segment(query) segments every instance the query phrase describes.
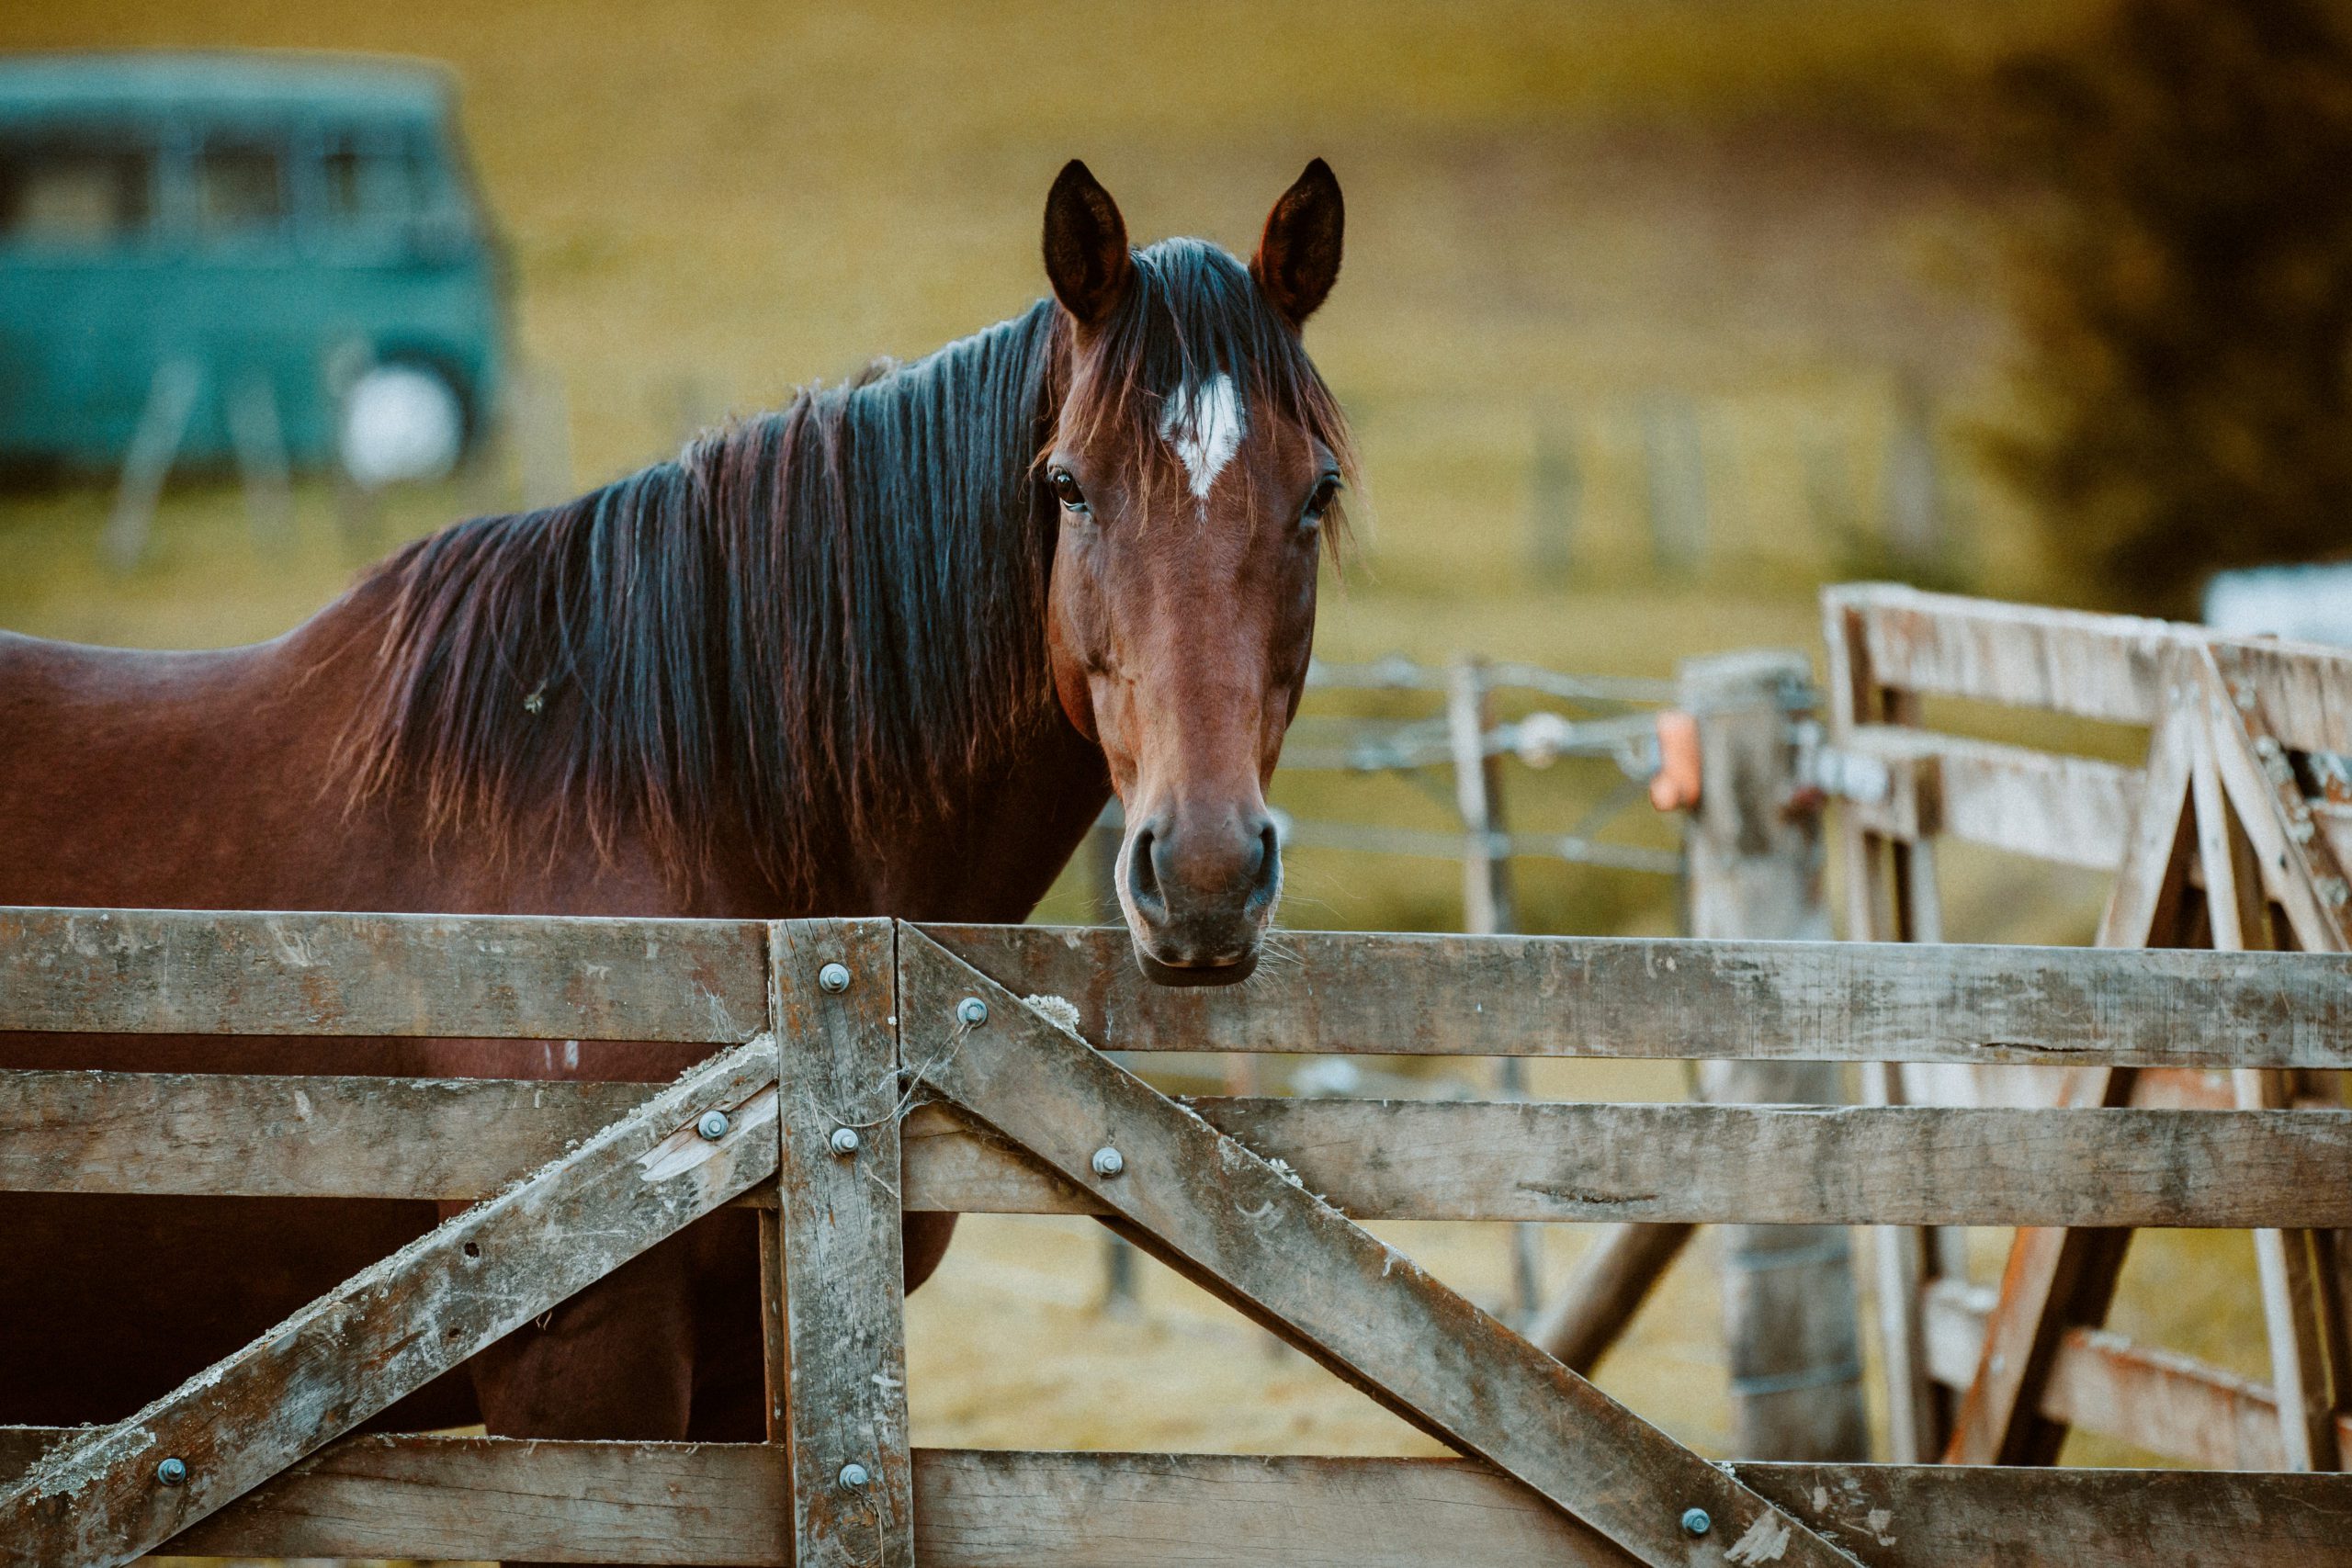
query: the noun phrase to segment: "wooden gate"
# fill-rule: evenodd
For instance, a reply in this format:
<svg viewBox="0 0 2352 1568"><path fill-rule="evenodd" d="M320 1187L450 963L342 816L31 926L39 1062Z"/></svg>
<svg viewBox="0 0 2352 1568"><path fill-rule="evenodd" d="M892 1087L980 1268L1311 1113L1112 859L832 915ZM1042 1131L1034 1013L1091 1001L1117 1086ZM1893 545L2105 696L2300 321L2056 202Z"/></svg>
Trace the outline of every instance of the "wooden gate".
<svg viewBox="0 0 2352 1568"><path fill-rule="evenodd" d="M2072 613L1868 585L1831 589L1824 597L1834 744L1885 763L1883 793L1844 812L1851 935L1940 941L1935 845L1949 837L2047 862L2115 874L2098 939L2103 947L2346 950L2352 832L2352 654L2157 621ZM1883 1233L1880 1285L1895 1457L1973 1462L2050 1462L2071 1425L2119 1437L2153 1452L2222 1467L2338 1470L2352 1449L2352 1371L2344 1304L2352 1262L2342 1234L2263 1227L2255 1236L2274 1382L2267 1389L2210 1366L2100 1332L2124 1259L2130 1230L2032 1228L2017 1236L1997 1298L1983 1301L1939 1235ZM2269 1108L2344 1104L2337 1076L2240 1068L2234 1077L2084 1064L2069 1074L1873 1066L1870 1082L1881 1102ZM1984 737L1983 731L2034 733L2029 712L2143 729L2145 762L2132 766ZM1962 699L1978 735L1958 735L1925 726L1922 700Z"/></svg>
<svg viewBox="0 0 2352 1568"><path fill-rule="evenodd" d="M704 1041L718 1052L668 1087L36 1073L0 1074L0 1186L43 1190L422 1197L481 1201L141 1412L106 1427L0 1436L0 1560L121 1563L142 1551L813 1564L1366 1563L1898 1563L2352 1561L2352 1481L2337 1475L1709 1463L1598 1392L1359 1227L1363 1219L2332 1227L2352 1224L2352 1113L2335 1110L2001 1110L1165 1099L1102 1053L1199 1050L2026 1063L2287 1071L2352 1066L2352 958L2333 954L2154 953L1679 941L1292 935L1280 978L1238 990L1169 992L1141 982L1116 931L905 926L14 909L0 915L0 1029ZM910 1450L898 1238L901 1210L1091 1213L1464 1455L1456 1461ZM705 1213L738 1201L767 1213L772 1441L756 1445L603 1444L345 1435L390 1403Z"/></svg>

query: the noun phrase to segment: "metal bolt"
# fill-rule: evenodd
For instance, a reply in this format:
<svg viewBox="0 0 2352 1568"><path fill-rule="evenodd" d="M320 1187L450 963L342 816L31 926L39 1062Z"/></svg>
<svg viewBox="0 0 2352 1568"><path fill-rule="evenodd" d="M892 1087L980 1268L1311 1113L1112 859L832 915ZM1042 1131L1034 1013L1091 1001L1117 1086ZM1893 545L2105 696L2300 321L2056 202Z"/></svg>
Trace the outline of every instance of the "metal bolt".
<svg viewBox="0 0 2352 1568"><path fill-rule="evenodd" d="M159 1463L156 1472L157 1479L163 1485L175 1487L185 1484L189 1474L186 1462L178 1457L167 1457Z"/></svg>
<svg viewBox="0 0 2352 1568"><path fill-rule="evenodd" d="M1706 1536L1712 1529L1712 1517L1703 1508L1693 1506L1685 1510L1680 1518L1681 1527L1686 1533L1695 1538Z"/></svg>
<svg viewBox="0 0 2352 1568"><path fill-rule="evenodd" d="M1096 1176L1105 1179L1116 1178L1123 1173L1125 1167L1124 1156L1114 1146L1106 1145L1094 1152L1090 1162Z"/></svg>
<svg viewBox="0 0 2352 1568"><path fill-rule="evenodd" d="M967 997L958 1004L957 1016L961 1022L968 1027L979 1027L987 1022L989 1011L986 1002L978 997Z"/></svg>
<svg viewBox="0 0 2352 1568"><path fill-rule="evenodd" d="M838 1475L838 1483L844 1490L854 1491L865 1488L870 1479L867 1470L862 1464L853 1461L843 1466Z"/></svg>
<svg viewBox="0 0 2352 1568"><path fill-rule="evenodd" d="M714 1109L704 1113L696 1122L696 1131L703 1139L715 1142L724 1136L730 1127L730 1118L722 1111Z"/></svg>
<svg viewBox="0 0 2352 1568"><path fill-rule="evenodd" d="M855 1155L861 1146L861 1136L855 1129L848 1126L835 1128L830 1138L830 1148L838 1156L846 1157Z"/></svg>
<svg viewBox="0 0 2352 1568"><path fill-rule="evenodd" d="M851 983L851 974L846 965L837 962L824 964L819 972L818 983L821 990L831 994L839 994L847 990Z"/></svg>

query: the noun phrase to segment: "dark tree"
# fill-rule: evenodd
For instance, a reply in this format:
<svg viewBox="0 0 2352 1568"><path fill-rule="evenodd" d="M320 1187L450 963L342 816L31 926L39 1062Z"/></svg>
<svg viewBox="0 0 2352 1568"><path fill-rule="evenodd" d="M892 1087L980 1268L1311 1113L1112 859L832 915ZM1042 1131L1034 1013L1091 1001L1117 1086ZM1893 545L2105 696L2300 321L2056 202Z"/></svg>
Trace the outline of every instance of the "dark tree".
<svg viewBox="0 0 2352 1568"><path fill-rule="evenodd" d="M2024 427L1998 440L1996 457L2045 514L2056 558L2083 599L2150 612L2189 612L2203 579L2220 567L2333 557L2352 551L2352 5L2324 0L2123 0L2075 46L2013 61L1996 77L1998 143L2006 160L2041 189L2015 276L2027 345Z"/></svg>

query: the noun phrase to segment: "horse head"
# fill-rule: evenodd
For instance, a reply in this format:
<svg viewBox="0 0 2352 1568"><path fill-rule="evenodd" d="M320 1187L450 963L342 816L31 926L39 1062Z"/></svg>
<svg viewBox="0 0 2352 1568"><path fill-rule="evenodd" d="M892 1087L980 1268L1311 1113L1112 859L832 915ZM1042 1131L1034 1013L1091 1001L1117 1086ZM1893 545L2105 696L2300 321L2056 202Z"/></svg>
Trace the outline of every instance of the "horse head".
<svg viewBox="0 0 2352 1568"><path fill-rule="evenodd" d="M1338 501L1353 468L1345 423L1300 343L1300 327L1325 299L1340 266L1343 200L1332 172L1317 159L1275 204L1248 266L1213 244L1180 239L1132 251L1117 205L1080 162L1066 166L1047 198L1043 251L1069 345L1039 474L1058 509L1046 636L1056 692L1072 723L1101 746L1126 818L1115 884L1138 960L1148 977L1171 986L1233 984L1252 973L1282 890L1281 848L1264 794L1304 686L1311 646L1320 553L1339 531Z"/></svg>

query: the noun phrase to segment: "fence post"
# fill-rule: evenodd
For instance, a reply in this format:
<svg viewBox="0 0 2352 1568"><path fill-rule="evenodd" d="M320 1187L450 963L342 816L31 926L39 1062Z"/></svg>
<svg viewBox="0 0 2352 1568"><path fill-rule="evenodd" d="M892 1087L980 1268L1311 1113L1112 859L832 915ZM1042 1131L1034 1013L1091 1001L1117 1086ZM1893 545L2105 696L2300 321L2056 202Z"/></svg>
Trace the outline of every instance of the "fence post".
<svg viewBox="0 0 2352 1568"><path fill-rule="evenodd" d="M1827 940L1832 934L1822 886L1823 855L1819 813L1798 803L1792 723L1810 705L1810 661L1799 652L1754 651L1689 660L1680 670L1681 703L1698 719L1702 762L1701 799L1686 823L1688 927L1694 937ZM1869 1447L1848 1231L1833 1226L1734 1225L1723 1227L1724 1319L1731 1379L1735 1452L1747 1459L1814 1461L1866 1458ZM1717 1103L1833 1103L1844 1098L1833 1063L1720 1061L1702 1065L1702 1097Z"/></svg>
<svg viewBox="0 0 2352 1568"><path fill-rule="evenodd" d="M1493 713L1484 660L1458 655L1449 671L1447 714L1456 800L1464 829L1464 931L1486 936L1512 932L1516 926L1502 798L1500 758L1488 755L1484 742ZM1536 1227L1523 1224L1513 1226L1511 1245L1513 1321L1523 1328L1536 1317L1542 1305ZM1499 1062L1498 1086L1502 1100L1521 1101L1528 1097L1523 1060L1508 1055Z"/></svg>

